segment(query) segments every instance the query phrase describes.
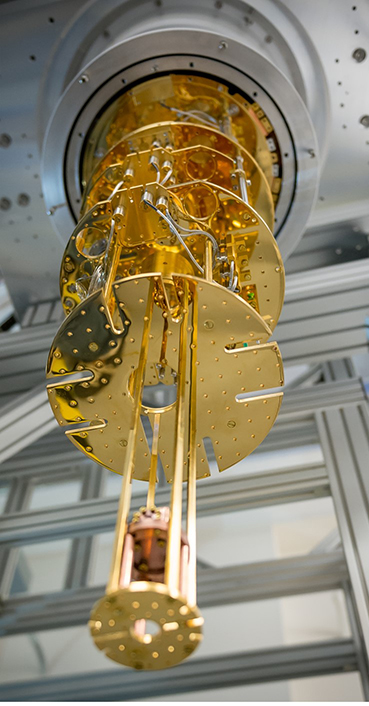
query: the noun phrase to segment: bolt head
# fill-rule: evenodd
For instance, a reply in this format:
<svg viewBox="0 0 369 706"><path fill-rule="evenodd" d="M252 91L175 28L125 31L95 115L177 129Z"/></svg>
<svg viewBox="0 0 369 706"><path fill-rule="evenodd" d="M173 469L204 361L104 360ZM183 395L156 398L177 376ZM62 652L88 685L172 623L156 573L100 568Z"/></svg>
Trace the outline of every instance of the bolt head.
<svg viewBox="0 0 369 706"><path fill-rule="evenodd" d="M7 197L2 197L0 200L0 209L5 211L10 209L11 207L11 203L10 199L6 198Z"/></svg>
<svg viewBox="0 0 369 706"><path fill-rule="evenodd" d="M28 194L24 193L20 193L18 196L17 201L18 205L22 206L26 206L28 205L30 201L30 197Z"/></svg>
<svg viewBox="0 0 369 706"><path fill-rule="evenodd" d="M9 134L4 133L0 135L0 147L6 148L9 147L12 141L12 139Z"/></svg>
<svg viewBox="0 0 369 706"><path fill-rule="evenodd" d="M358 63L360 63L364 61L366 57L366 53L365 49L361 48L357 48L353 51L352 56L352 58Z"/></svg>

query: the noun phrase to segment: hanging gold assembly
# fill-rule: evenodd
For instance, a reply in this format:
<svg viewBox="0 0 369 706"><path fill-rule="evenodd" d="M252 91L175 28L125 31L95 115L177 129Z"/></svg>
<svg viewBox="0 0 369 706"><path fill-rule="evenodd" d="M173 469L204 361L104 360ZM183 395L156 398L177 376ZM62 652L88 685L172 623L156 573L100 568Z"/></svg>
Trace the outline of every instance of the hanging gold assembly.
<svg viewBox="0 0 369 706"><path fill-rule="evenodd" d="M124 92L97 117L86 137L80 176L85 190L80 219L66 247L61 268L61 295L66 317L52 344L47 367L49 400L55 415L70 440L92 460L123 476L111 570L105 596L94 606L89 626L96 645L111 659L137 669L160 669L178 664L195 650L202 638L203 619L196 602L196 480L210 476L209 458L211 446L220 472L243 460L264 440L277 416L282 399L283 367L277 343L268 341L280 315L284 293L284 268L273 234L274 211L282 186L280 150L272 125L258 104L214 79L180 73L154 77ZM132 515L130 511L132 480L147 481L147 505ZM154 498L158 479L165 476L171 487L170 507L158 507Z"/></svg>

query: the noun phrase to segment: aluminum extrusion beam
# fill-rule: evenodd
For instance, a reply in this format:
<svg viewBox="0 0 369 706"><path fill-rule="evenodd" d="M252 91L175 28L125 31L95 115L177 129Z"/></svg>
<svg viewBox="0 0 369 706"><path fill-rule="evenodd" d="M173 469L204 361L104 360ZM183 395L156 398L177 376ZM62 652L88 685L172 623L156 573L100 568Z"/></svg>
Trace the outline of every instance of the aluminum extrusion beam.
<svg viewBox="0 0 369 706"><path fill-rule="evenodd" d="M358 666L353 640L345 639L291 646L197 659L193 659L168 671L163 679L162 671L136 673L132 671L114 669L96 672L41 679L2 685L2 700L7 701L125 701L148 699L159 696L174 694L183 694L204 690L238 686L339 673L357 670Z"/></svg>
<svg viewBox="0 0 369 706"><path fill-rule="evenodd" d="M317 424L331 486L331 492L334 503L343 546L349 571L351 584L367 655L369 655L369 553L368 549L369 535L369 478L368 469L369 447L369 413L367 404L363 403L349 409L325 410L317 413Z"/></svg>
<svg viewBox="0 0 369 706"><path fill-rule="evenodd" d="M69 558L65 581L65 588L70 589L79 588L88 584L90 576L93 553L93 549L95 542L95 537L91 535L82 537L74 538ZM81 501L100 498L102 493L103 479L102 473L96 464L90 463L90 468L85 469L80 498Z"/></svg>
<svg viewBox="0 0 369 706"><path fill-rule="evenodd" d="M369 702L369 663L367 654L364 643L355 601L353 597L352 587L348 581L343 587L345 597L347 613L351 629L353 641L355 646L358 662L358 666L361 677L361 681L365 700Z"/></svg>
<svg viewBox="0 0 369 706"><path fill-rule="evenodd" d="M281 317L275 333L285 364L312 363L367 352L368 346L365 325L369 304L369 258L351 262L287 275L285 301Z"/></svg>
<svg viewBox="0 0 369 706"><path fill-rule="evenodd" d="M41 436L43 436L56 427L56 422L51 415L51 411L44 385L34 389L27 393L18 397L15 401L1 409L0 418L0 464L6 460L31 444Z"/></svg>
<svg viewBox="0 0 369 706"><path fill-rule="evenodd" d="M7 289L6 285L4 281L0 279L0 327L14 314L14 308Z"/></svg>
<svg viewBox="0 0 369 706"><path fill-rule="evenodd" d="M270 472L260 473L222 480L199 482L197 492L197 516L200 517L258 507L321 497L329 494L329 486L325 468L320 463L311 465ZM64 537L74 537L100 533L115 529L118 497L83 501L77 504L4 516L0 518L0 545L14 546L58 539ZM156 499L158 506L165 505L169 502L170 491L166 488L158 490ZM146 493L141 493L132 497L132 513L146 503Z"/></svg>
<svg viewBox="0 0 369 706"><path fill-rule="evenodd" d="M215 569L198 569L198 598L200 608L220 605L275 598L291 595L303 594L340 588L348 578L347 568L342 551L335 551L330 553L315 555L307 555ZM104 586L95 586L37 596L11 598L2 605L0 612L0 636L58 629L83 624L88 621L92 605L104 594Z"/></svg>
<svg viewBox="0 0 369 706"><path fill-rule="evenodd" d="M0 465L0 481L10 480L15 477L31 477L34 482L38 482L57 478L59 476L81 475L91 461L66 439L61 429L57 429L40 438L36 442ZM317 444L319 440L315 420L312 414L308 417L301 418L297 415L294 419L290 416L284 420L282 411L280 416L269 434L259 447L255 450L254 454L274 451L286 448ZM52 447L52 462L49 454Z"/></svg>
<svg viewBox="0 0 369 706"><path fill-rule="evenodd" d="M34 483L49 481L65 480L69 477L81 476L91 462L67 440L61 430L56 430L56 433L52 432L15 456L0 465L0 481L10 480L15 477L24 478L31 478ZM276 423L264 441L253 453L255 454L282 450L287 448L318 444L319 440L315 420L312 416L310 419L289 419L284 423L282 418ZM50 448L53 450L51 463Z"/></svg>
<svg viewBox="0 0 369 706"><path fill-rule="evenodd" d="M366 394L361 378L354 378L352 379L340 380L324 383L317 384L303 390L299 389L287 389L283 399L281 411L276 423L288 422L297 418L304 419L311 418L318 409L325 409L350 405L354 405L360 402L367 401Z"/></svg>
<svg viewBox="0 0 369 706"><path fill-rule="evenodd" d="M19 547L15 548L13 546L0 548L0 596L4 599L8 597L10 593L15 573L19 558ZM10 515L14 513L20 513L27 510L30 498L30 485L27 479L18 478L14 478L11 483L4 511L4 515Z"/></svg>
<svg viewBox="0 0 369 706"><path fill-rule="evenodd" d="M312 363L368 351L365 320L369 305L369 259L364 259L352 262L318 269L287 276L285 302L280 321L276 329L275 337L279 344L285 364ZM6 333L1 334L0 367L6 372L1 379L1 395L6 401L10 396L28 390L33 386L41 383L44 378L44 368L51 342L56 332L56 322L51 322L28 327L18 332Z"/></svg>
<svg viewBox="0 0 369 706"><path fill-rule="evenodd" d="M315 421L314 414L317 409L353 404L366 400L366 394L361 379L357 378L347 379L318 384L302 389L286 388L281 410L276 422L270 433L258 449L256 453L315 443L319 442ZM65 439L61 430L56 429L56 422L51 436L44 440L41 436L36 443L17 455L0 465L0 479L12 478L15 474L20 476L30 475L34 478L62 471L67 468L69 472L74 468L83 468L89 461ZM50 450L51 444L53 449L52 469L50 463ZM50 419L54 419L50 408Z"/></svg>

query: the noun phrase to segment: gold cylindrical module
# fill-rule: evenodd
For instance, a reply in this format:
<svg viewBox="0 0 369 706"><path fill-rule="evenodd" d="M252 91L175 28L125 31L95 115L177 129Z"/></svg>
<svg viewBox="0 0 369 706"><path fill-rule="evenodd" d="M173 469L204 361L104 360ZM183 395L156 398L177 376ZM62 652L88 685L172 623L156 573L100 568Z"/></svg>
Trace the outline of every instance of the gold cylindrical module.
<svg viewBox="0 0 369 706"><path fill-rule="evenodd" d="M111 570L106 593L92 610L90 625L95 644L114 660L137 669L156 669L175 665L191 654L201 640L203 620L196 605L196 480L211 475L204 440L211 443L220 472L242 460L262 442L277 417L282 397L283 367L277 344L268 340L279 318L284 296L284 269L273 234L274 210L282 184L279 147L273 127L258 104L212 79L175 73L143 82L121 95L97 117L86 139L82 170L84 194L81 216L64 253L61 271L61 294L66 317L54 340L48 360L49 400L60 425L74 425L65 432L73 443L90 458L123 476ZM147 505L130 517L132 479L148 481ZM156 507L155 490L158 474L164 474L172 489L170 507ZM146 392L150 389L163 401L151 406Z"/></svg>

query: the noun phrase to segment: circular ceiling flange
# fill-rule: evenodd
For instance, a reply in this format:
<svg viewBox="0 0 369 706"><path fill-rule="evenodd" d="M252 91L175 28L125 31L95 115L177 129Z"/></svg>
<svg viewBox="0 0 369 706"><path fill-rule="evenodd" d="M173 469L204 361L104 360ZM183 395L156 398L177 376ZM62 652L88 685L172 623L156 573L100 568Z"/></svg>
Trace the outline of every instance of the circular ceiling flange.
<svg viewBox="0 0 369 706"><path fill-rule="evenodd" d="M302 235L316 195L318 172L317 140L306 107L295 89L285 76L263 56L253 49L221 35L202 31L172 29L146 33L114 46L89 63L67 88L56 107L49 123L43 147L43 187L45 202L58 236L66 243L75 225L81 196L79 173L80 161L84 138L96 116L110 100L133 84L161 73L176 71L200 72L234 86L245 95L257 95L257 101L274 126L283 156L283 185L276 213L276 235L284 259L293 251Z"/></svg>

